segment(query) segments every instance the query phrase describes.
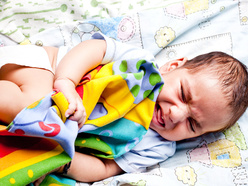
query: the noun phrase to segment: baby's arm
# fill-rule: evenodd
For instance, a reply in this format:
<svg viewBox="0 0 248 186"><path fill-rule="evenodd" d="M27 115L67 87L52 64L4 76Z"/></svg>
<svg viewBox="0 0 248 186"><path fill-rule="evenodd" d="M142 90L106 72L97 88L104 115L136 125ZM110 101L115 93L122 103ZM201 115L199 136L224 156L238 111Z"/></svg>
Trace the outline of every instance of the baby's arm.
<svg viewBox="0 0 248 186"><path fill-rule="evenodd" d="M113 176L123 173L123 170L118 166L114 160L104 159L100 159L94 156L88 155L81 153L76 152L75 156L74 156L69 169L68 168L67 176L68 176L76 180L83 182L92 182L97 181Z"/></svg>
<svg viewBox="0 0 248 186"><path fill-rule="evenodd" d="M85 110L83 106L82 101L75 89L78 84L83 76L90 70L98 66L102 61L104 57L106 50L106 42L103 40L97 40L88 40L81 43L76 46L67 53L61 61L58 66L55 73L55 77L54 88L60 90L64 94L67 99L69 103L69 108L66 112L66 116L72 116L69 118L78 122L80 128L83 124L86 116Z"/></svg>
<svg viewBox="0 0 248 186"><path fill-rule="evenodd" d="M75 152L75 154L71 162L70 166L67 170L67 174L65 175L75 180L82 182L93 182L102 180L119 174L124 173L124 172L117 164L114 160L104 159L100 159L94 156L83 154L84 153ZM63 172L64 166L57 168L54 170L41 177L34 182L34 185L37 186L43 181L47 174L53 173L57 173L61 174Z"/></svg>

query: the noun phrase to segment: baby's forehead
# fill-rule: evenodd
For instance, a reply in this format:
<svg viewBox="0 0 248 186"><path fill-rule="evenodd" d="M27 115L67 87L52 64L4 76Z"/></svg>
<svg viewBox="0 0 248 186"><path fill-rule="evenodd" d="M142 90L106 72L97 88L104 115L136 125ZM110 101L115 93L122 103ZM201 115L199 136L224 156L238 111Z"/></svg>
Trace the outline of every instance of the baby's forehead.
<svg viewBox="0 0 248 186"><path fill-rule="evenodd" d="M222 82L224 78L222 73L218 72L218 70L214 70L210 68L198 69L189 69L185 68L185 70L187 70L192 76L192 78L196 78L200 80L198 81L203 81L202 78L203 77L207 77L203 80L205 81L210 80L217 80L215 86L221 86Z"/></svg>
<svg viewBox="0 0 248 186"><path fill-rule="evenodd" d="M207 102L208 104L212 103L214 108L214 104L220 104L221 101L222 106L226 107L228 105L228 101L224 92L223 91L221 84L216 76L209 74L205 72L206 73L197 72L199 73L195 73L188 75L186 73L185 78L182 72L182 76L181 81L182 88L185 94L188 98L188 100L190 100L194 102L198 100L199 104L202 102ZM208 99L203 99L206 98Z"/></svg>

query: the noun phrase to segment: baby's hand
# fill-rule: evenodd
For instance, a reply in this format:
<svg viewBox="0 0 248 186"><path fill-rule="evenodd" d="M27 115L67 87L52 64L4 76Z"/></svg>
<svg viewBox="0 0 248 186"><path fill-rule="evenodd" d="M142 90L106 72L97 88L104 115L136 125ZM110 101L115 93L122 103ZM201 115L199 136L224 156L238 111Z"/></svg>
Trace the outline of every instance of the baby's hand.
<svg viewBox="0 0 248 186"><path fill-rule="evenodd" d="M65 112L65 116L70 119L78 122L78 125L80 129L83 125L85 121L86 116L86 112L82 102L82 100L75 90L73 94L72 92L69 94L65 95L69 103L69 107L67 111Z"/></svg>
<svg viewBox="0 0 248 186"><path fill-rule="evenodd" d="M57 89L63 93L69 103L69 107L67 111L65 112L65 116L70 119L78 122L78 125L80 129L83 125L85 121L86 117L86 112L82 102L82 100L76 91L74 83L68 79L59 79L54 82L54 88Z"/></svg>

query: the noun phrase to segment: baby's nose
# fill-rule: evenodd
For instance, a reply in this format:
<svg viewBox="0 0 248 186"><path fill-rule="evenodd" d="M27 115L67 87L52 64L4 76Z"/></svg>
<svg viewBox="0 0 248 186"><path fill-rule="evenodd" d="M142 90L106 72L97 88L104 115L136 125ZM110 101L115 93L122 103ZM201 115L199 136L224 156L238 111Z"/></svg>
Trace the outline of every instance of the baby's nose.
<svg viewBox="0 0 248 186"><path fill-rule="evenodd" d="M170 118L174 124L175 124L185 121L188 117L189 113L188 115L188 110L186 106L179 106L181 107L174 105L170 107Z"/></svg>

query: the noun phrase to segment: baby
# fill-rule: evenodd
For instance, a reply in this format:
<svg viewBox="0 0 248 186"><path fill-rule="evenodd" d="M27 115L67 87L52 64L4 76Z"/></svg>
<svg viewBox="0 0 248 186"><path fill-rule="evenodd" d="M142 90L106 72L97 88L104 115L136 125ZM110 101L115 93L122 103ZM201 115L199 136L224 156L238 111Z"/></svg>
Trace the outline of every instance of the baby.
<svg viewBox="0 0 248 186"><path fill-rule="evenodd" d="M211 132L224 130L233 125L244 112L247 107L247 86L248 81L247 70L245 66L237 60L230 56L221 52L214 52L198 56L190 60L183 58L171 61L162 66L159 70L164 80L164 85L157 98L152 119L149 128L156 132L164 139L168 141L176 141L196 137ZM137 168L130 168L138 165L131 161L137 161L145 166L139 159L141 157L136 157L132 154L138 154L140 148L135 152L129 152L123 155L123 157L112 160L99 159L95 157L79 153L76 153L70 165L70 169L66 164L63 171L70 177L83 182L89 182L96 181L125 172L137 171L142 170ZM83 64L79 63L77 67L71 65L64 60L63 66L59 66L56 72L56 77L54 86L63 92L73 106L68 111L68 116L74 113L78 116L77 120L82 122L84 115L77 113L78 108L83 108L80 100L75 92L75 85L79 82L81 75L76 79L72 78L75 71L71 69L84 69ZM162 155L166 154L166 157L162 161L173 154L168 146L160 149ZM143 139L134 151L141 146L147 146L152 141L146 141L146 144L142 143ZM99 45L98 50L105 51L105 46ZM157 161L152 161L153 164L157 163L162 160L156 157ZM125 159L130 166L122 165ZM71 83L71 87L63 86ZM103 52L100 58L102 58L105 52ZM57 171L62 172L62 168ZM76 54L70 53L71 56ZM171 146L172 149L176 147Z"/></svg>
<svg viewBox="0 0 248 186"><path fill-rule="evenodd" d="M125 172L142 171L147 167L163 161L174 154L175 150L175 141L196 137L211 132L223 130L233 125L245 111L247 107L247 91L248 79L246 67L236 59L222 52L214 52L198 56L190 60L183 58L171 61L160 67L159 71L164 82L164 84L157 98L149 129L145 137L133 150L114 160L102 159L89 155L76 152L71 162L54 171L62 173L76 180L84 182L91 182L99 180ZM66 112L66 116L70 119L78 122L79 128L83 126L86 117L86 113L81 99L75 90L81 79L87 72L101 64L105 64L114 61L133 58L144 59L148 61L154 61L153 56L147 51L114 41L98 33L92 35L92 39L81 43L69 51L63 58L60 49L49 47L39 48L34 46L25 47L21 47L15 50L22 51L19 56L11 57L14 48L0 49L0 61L3 61L0 70L0 84L1 90L0 97L1 101L0 110L0 117L3 122L10 123L21 110L25 107L49 93L54 89L60 90L65 96L69 103L69 108ZM136 153L152 143L156 141L150 149L155 149L154 146L161 146L156 151L157 156L152 157L150 154ZM37 54L37 61L44 61L44 64L36 65L35 59L30 57L29 47L34 52L31 54ZM37 186L42 180L42 178L36 181ZM44 50L46 55L47 59L44 58ZM31 60L33 63L27 63ZM58 65L56 61L60 61Z"/></svg>

